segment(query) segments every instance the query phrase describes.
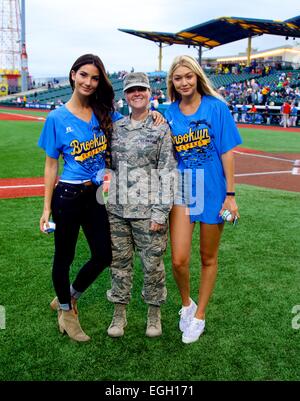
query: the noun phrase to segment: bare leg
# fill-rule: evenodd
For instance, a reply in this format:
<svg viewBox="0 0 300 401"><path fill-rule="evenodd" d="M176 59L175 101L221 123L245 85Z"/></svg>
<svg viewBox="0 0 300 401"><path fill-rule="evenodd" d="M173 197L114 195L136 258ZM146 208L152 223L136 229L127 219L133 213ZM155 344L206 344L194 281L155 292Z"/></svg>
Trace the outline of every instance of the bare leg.
<svg viewBox="0 0 300 401"><path fill-rule="evenodd" d="M223 229L224 224L217 224L209 225L211 224L200 223L200 251L202 267L201 276L201 283L199 292L198 307L195 316L198 319L205 319L205 311L214 288L216 278L217 274L218 260L218 253L220 240Z"/></svg>
<svg viewBox="0 0 300 401"><path fill-rule="evenodd" d="M173 275L177 284L181 297L183 306L188 306L190 303L190 276L189 267L191 246L194 224L191 224L189 216L186 212L186 208L183 206L173 206L170 216L170 232L172 256Z"/></svg>

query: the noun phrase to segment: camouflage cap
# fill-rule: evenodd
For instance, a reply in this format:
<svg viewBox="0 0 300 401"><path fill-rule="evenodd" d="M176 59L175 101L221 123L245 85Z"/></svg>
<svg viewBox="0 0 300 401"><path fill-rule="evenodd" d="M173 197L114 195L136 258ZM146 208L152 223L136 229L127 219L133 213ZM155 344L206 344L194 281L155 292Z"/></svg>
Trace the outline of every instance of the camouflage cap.
<svg viewBox="0 0 300 401"><path fill-rule="evenodd" d="M150 85L148 77L145 73L139 72L135 72L133 73L129 73L129 74L125 76L123 83L123 90L124 92L130 88L136 86L145 87L149 89L150 89Z"/></svg>

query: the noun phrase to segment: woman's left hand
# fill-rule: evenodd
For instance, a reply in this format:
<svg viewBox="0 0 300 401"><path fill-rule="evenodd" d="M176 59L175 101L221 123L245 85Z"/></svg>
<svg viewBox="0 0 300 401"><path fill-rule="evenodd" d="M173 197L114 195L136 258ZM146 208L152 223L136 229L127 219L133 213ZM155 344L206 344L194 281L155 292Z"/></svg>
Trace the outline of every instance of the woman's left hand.
<svg viewBox="0 0 300 401"><path fill-rule="evenodd" d="M226 196L226 197L222 206L222 209L220 210L219 215L221 216L225 210L229 210L232 216L231 222L232 221L236 218L235 217L239 218L240 216L238 211L238 207L236 202L235 197L231 196Z"/></svg>
<svg viewBox="0 0 300 401"><path fill-rule="evenodd" d="M155 126L158 126L164 123L166 123L166 120L160 112L156 111L150 111Z"/></svg>

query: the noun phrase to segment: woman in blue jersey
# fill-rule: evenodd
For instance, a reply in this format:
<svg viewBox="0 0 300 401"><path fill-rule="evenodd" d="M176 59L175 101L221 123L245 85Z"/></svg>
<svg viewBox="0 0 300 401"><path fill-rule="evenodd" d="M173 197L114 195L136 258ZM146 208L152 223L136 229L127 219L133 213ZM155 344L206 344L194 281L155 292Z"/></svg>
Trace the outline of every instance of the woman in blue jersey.
<svg viewBox="0 0 300 401"><path fill-rule="evenodd" d="M52 277L55 291L57 296L50 304L52 308L58 311L58 320L60 332L66 332L73 339L77 341L87 341L91 338L84 333L79 323L76 303L78 298L97 277L103 269L111 263L111 246L110 233L107 213L104 205L96 201L96 189L102 184L105 165L105 159L113 122L124 116L114 111L113 103L114 93L103 64L99 57L88 53L78 58L72 66L69 76L70 83L73 90L72 98L63 106L49 114L39 140L39 146L46 151L45 174L45 189L44 208L40 223L40 230L44 231L44 225L48 226L50 214L56 224L55 237L55 251L53 264ZM81 269L70 287L69 270L74 257L76 244L81 226L88 242L91 254L90 258ZM64 161L63 171L57 184L58 160L61 155Z"/></svg>
<svg viewBox="0 0 300 401"><path fill-rule="evenodd" d="M170 226L173 272L182 300L179 326L182 333L182 342L187 343L197 341L205 329L205 312L214 287L217 273L217 262L219 245L223 227L223 222L221 215L225 209L230 211L233 219L239 217L234 190L234 167L233 148L242 142L229 110L224 100L212 87L200 66L195 59L189 56L180 56L175 58L170 68L168 76L168 94L172 103L166 112L166 117L171 127L173 143L176 151L180 180L179 195L171 212L170 219ZM189 267L192 238L194 226L196 221L200 221L200 250L202 269L198 300L198 306L190 297L190 282Z"/></svg>

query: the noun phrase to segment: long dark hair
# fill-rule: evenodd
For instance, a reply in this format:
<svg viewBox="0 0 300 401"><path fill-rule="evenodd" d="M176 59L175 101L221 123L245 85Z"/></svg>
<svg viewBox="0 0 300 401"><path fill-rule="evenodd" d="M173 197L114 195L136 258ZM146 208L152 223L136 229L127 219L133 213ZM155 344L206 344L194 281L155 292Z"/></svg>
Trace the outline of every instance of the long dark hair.
<svg viewBox="0 0 300 401"><path fill-rule="evenodd" d="M91 54L86 54L79 57L72 66L69 75L69 81L73 91L74 91L74 82L72 79L72 71L77 72L83 65L92 64L99 70L99 83L94 93L90 97L89 103L98 120L99 124L105 135L107 140L107 164L110 164L110 149L111 135L113 127L111 113L114 112L114 93L112 85L108 77L103 63L98 56Z"/></svg>

